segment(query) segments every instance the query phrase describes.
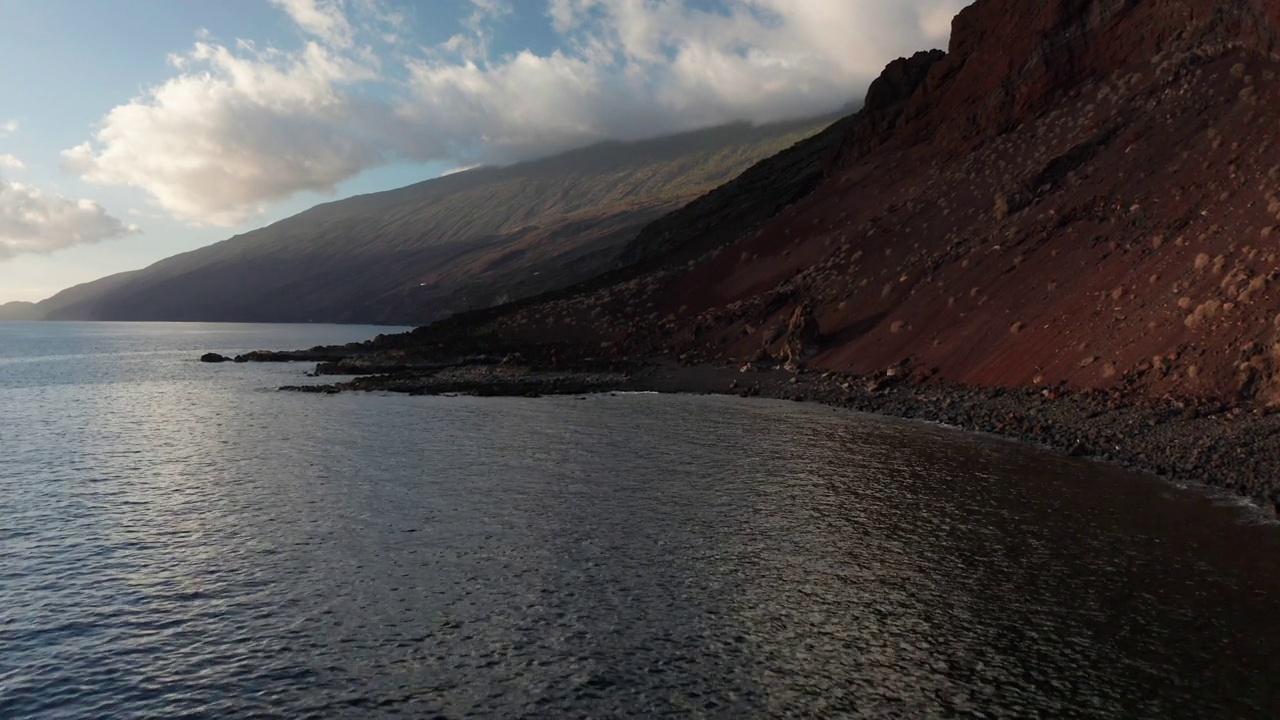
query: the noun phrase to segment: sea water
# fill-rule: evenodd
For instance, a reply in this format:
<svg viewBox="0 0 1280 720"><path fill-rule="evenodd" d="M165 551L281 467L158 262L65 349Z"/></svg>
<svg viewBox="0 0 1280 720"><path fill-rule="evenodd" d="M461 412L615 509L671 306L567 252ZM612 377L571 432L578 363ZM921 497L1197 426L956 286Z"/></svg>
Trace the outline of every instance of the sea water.
<svg viewBox="0 0 1280 720"><path fill-rule="evenodd" d="M749 716L930 717L981 711L988 717L1275 717L1280 714L1280 529L1202 491L1176 489L1156 479L985 437L810 405L716 397L629 395L527 399L291 394L273 388L307 381L304 365L201 365L200 354L363 340L387 329L331 326L0 323L0 718L482 717Z"/></svg>

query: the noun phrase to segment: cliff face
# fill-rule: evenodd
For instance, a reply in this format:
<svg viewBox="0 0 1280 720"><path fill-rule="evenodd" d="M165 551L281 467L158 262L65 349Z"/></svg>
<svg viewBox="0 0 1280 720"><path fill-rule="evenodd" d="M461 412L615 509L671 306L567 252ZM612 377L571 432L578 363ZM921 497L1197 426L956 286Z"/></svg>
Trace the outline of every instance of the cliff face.
<svg viewBox="0 0 1280 720"><path fill-rule="evenodd" d="M924 90L912 98L907 114L918 119L907 136L913 141L936 135L933 144L955 152L968 151L994 134L1002 133L1036 117L1061 101L1062 94L1128 67L1191 55L1212 58L1235 48L1269 56L1276 48L1277 5L1263 0L1057 0L1039 3L1020 3L1015 0L996 0L972 4L956 17L948 56L931 75Z"/></svg>
<svg viewBox="0 0 1280 720"><path fill-rule="evenodd" d="M924 54L892 64L869 94L866 110L829 130L815 165L797 169L798 148L771 160L778 174L728 185L662 222L664 232L643 231L624 254L649 259L609 285L510 308L475 324L512 340L577 342L619 353L666 352L696 361L746 360L801 355L811 367L867 373L901 365L920 375L983 386L1064 385L1280 403L1280 138L1274 119L1280 116L1280 0L1054 0L1042 3L979 0L957 17L948 54ZM818 324L801 353L786 330L802 306ZM792 188L804 177L803 189L761 215L759 199L771 184Z"/></svg>

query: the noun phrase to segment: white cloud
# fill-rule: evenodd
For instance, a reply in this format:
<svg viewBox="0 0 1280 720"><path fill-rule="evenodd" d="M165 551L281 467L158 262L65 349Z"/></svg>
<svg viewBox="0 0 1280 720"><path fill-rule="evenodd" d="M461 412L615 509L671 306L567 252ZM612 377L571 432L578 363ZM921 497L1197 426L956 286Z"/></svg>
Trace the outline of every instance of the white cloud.
<svg viewBox="0 0 1280 720"><path fill-rule="evenodd" d="M479 27L485 20L510 15L513 11L511 0L470 0L473 9L470 17L467 22L473 27Z"/></svg>
<svg viewBox="0 0 1280 720"><path fill-rule="evenodd" d="M114 108L104 119L93 140L63 152L64 165L90 182L140 187L149 193L159 206L186 222L234 225L266 204L304 190L326 191L359 171L383 161L371 128L361 127L362 105L342 89L350 84L375 78L375 71L360 60L312 42L293 55L274 50L234 52L220 45L198 43L192 52L180 59L181 74L129 103Z"/></svg>
<svg viewBox="0 0 1280 720"><path fill-rule="evenodd" d="M406 14L389 6L384 0L353 0L353 12L359 19L358 26L371 37L390 45L399 45L406 40L404 34L408 21Z"/></svg>
<svg viewBox="0 0 1280 720"><path fill-rule="evenodd" d="M683 0L549 0L546 13L564 40L564 49L542 57L525 51L484 63L468 57L461 62L432 59L409 62L411 95L402 102L401 113L436 141L415 149L431 154L446 148L452 159L493 162L527 158L603 138L636 138L744 119L763 122L814 114L840 107L858 98L889 60L946 43L950 20L968 0L919 0L889 3L878 0L729 0L713 11Z"/></svg>
<svg viewBox="0 0 1280 720"><path fill-rule="evenodd" d="M471 165L469 166L460 166L441 173L441 177L459 174L465 172L481 167L477 165Z"/></svg>
<svg viewBox="0 0 1280 720"><path fill-rule="evenodd" d="M403 102L399 111L407 127L429 129L420 139L401 148L407 154L422 160L441 158L478 161L517 159L529 153L542 154L607 136L606 127L628 123L644 124L651 112L634 104L632 84L609 77L601 68L583 59L555 53L545 58L525 51L501 63L484 68L478 65L418 62L410 66L412 95Z"/></svg>
<svg viewBox="0 0 1280 720"><path fill-rule="evenodd" d="M43 254L71 246L98 242L140 232L136 225L128 225L108 214L102 206L89 200L78 200L55 194L50 194L20 183L7 181L0 175L0 262L25 253Z"/></svg>
<svg viewBox="0 0 1280 720"><path fill-rule="evenodd" d="M305 190L324 192L364 170L393 160L443 161L462 166L525 159L606 138L631 139L737 120L768 121L836 109L859 97L885 64L894 58L945 43L950 19L967 0L720 0L717 8L687 0L544 0L547 19L560 37L559 49L543 55L528 51L491 56L492 27L512 14L511 0L467 0L458 8L461 33L413 58L400 49L406 20L376 0L273 0L310 39L300 50L259 49L248 41L229 47L206 40L174 59L175 77L107 113L91 141L63 153L66 166L91 182L140 187L167 213L193 223L237 224L269 204Z"/></svg>
<svg viewBox="0 0 1280 720"><path fill-rule="evenodd" d="M10 120L0 124L0 137L5 137L15 134L20 130L21 126L20 122L16 120Z"/></svg>
<svg viewBox="0 0 1280 720"><path fill-rule="evenodd" d="M465 32L456 33L438 47L446 54L472 62L484 62L489 56L492 37L490 26L494 20L511 15L514 12L509 0L469 0L472 9L469 16L462 21Z"/></svg>
<svg viewBox="0 0 1280 720"><path fill-rule="evenodd" d="M10 154L0 154L0 169L8 169L21 170L25 168L25 164L21 160Z"/></svg>
<svg viewBox="0 0 1280 720"><path fill-rule="evenodd" d="M284 10L299 27L329 45L340 48L347 48L353 44L354 30L348 19L341 0L270 0L270 2Z"/></svg>

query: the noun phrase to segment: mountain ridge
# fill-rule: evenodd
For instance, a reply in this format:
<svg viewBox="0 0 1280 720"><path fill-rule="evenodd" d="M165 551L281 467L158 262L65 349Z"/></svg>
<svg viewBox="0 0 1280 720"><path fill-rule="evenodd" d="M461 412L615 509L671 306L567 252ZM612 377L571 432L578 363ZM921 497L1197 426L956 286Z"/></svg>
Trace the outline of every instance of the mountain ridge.
<svg viewBox="0 0 1280 720"><path fill-rule="evenodd" d="M8 320L13 321L19 321L36 320L40 318L40 312L37 307L36 303L23 301L13 301L0 304L0 321Z"/></svg>
<svg viewBox="0 0 1280 720"><path fill-rule="evenodd" d="M760 159L821 128L834 116L758 126L740 123L636 142L608 142L502 168L477 168L391 190L324 203L268 226L131 271L67 289L36 305L46 319L337 322L417 324L499 300L546 291L595 274L610 263L614 252L641 226L723 182Z"/></svg>

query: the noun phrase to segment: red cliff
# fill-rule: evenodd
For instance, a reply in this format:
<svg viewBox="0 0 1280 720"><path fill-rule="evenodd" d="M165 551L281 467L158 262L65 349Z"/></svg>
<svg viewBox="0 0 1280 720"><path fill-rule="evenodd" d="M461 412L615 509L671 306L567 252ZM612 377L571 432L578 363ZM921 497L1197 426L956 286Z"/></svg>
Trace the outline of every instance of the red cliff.
<svg viewBox="0 0 1280 720"><path fill-rule="evenodd" d="M642 235L631 255L649 259L589 289L497 314L494 328L513 337L619 343L617 352L665 351L692 360L747 360L784 356L786 328L802 305L818 324L804 353L811 367L866 373L905 363L915 372L972 385L1122 387L1141 392L1280 402L1280 57L1280 0L1060 0L1044 3L980 0L957 16L949 51L893 62L871 89L863 112L661 222L662 236ZM760 217L772 181L792 195Z"/></svg>

